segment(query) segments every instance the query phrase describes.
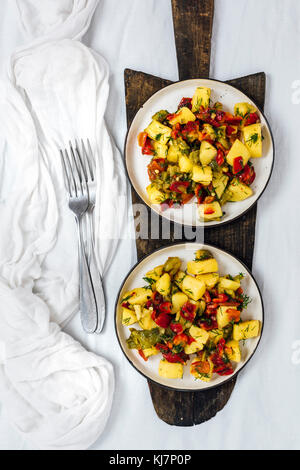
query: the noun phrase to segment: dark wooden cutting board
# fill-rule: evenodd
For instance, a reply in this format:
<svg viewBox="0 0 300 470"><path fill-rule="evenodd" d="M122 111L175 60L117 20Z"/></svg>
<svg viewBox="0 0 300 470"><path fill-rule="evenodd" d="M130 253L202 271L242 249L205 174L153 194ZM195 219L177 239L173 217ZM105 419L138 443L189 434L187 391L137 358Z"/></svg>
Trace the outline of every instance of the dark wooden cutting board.
<svg viewBox="0 0 300 470"><path fill-rule="evenodd" d="M179 74L180 80L195 78L209 78L210 57L214 4L214 0L172 0L173 18ZM164 388L148 380L149 387L154 407L159 418L171 425L184 426L190 426L201 423L210 419L223 408L229 399L237 377L211 390L191 392L180 392ZM256 205L249 211L237 220L229 224L204 230L204 243L215 245L228 251L243 261L251 271L255 236ZM137 71L126 69L124 74L125 84L127 115L127 123L129 127L136 113L147 100L157 91L173 83L167 80ZM230 80L226 82L239 89L255 101L262 110L264 106L265 90L265 74L262 72L240 78ZM150 236L150 211L148 207L149 235L147 239L136 238L138 260L156 249L174 242L174 225L171 225L171 234L169 240L160 239L152 240ZM132 203L143 203L132 187ZM152 222L156 216L161 225L161 217L152 213Z"/></svg>

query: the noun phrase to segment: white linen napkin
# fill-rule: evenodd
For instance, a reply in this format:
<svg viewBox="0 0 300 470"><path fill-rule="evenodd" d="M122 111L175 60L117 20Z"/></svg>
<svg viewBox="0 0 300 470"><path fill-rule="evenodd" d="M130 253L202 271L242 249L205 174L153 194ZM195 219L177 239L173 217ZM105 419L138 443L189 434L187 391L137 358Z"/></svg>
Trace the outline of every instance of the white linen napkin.
<svg viewBox="0 0 300 470"><path fill-rule="evenodd" d="M0 368L0 398L18 429L40 449L84 449L91 445L103 430L110 411L114 387L113 368L106 360L84 350L81 345L60 330L60 326L67 322L78 309L78 275L77 242L74 219L68 208L58 148L67 145L70 139L88 137L97 154L97 176L99 183L95 211L95 234L99 268L103 274L113 258L126 216L126 181L119 153L113 144L105 126L104 115L109 90L107 65L103 59L78 41L87 29L99 0L17 0L21 24L31 42L17 51L11 58L8 80L0 82L0 122L2 151L0 169L0 214L1 226L0 251L0 350L4 351Z"/></svg>

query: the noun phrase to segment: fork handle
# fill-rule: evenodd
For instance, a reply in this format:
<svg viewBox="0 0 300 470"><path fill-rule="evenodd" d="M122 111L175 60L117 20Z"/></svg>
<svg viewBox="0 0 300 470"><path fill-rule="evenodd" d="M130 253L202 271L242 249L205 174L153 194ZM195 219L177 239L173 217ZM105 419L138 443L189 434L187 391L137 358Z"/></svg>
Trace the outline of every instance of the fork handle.
<svg viewBox="0 0 300 470"><path fill-rule="evenodd" d="M81 218L76 218L77 222L79 245L79 252L80 274L80 303L81 321L83 329L88 333L94 333L97 327L97 307L91 276L88 265L85 251L82 230Z"/></svg>
<svg viewBox="0 0 300 470"><path fill-rule="evenodd" d="M105 302L105 298L103 288L102 279L98 269L95 253L94 241L92 237L90 237L90 249L89 266L92 280L94 288L97 307L98 317L98 323L96 331L97 335L102 331L105 319L105 309L106 311Z"/></svg>

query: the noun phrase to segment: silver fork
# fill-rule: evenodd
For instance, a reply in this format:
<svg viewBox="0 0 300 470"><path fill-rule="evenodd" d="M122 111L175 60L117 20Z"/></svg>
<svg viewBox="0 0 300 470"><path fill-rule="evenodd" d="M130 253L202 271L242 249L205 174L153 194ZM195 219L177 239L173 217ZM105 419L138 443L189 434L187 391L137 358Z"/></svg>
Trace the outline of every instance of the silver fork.
<svg viewBox="0 0 300 470"><path fill-rule="evenodd" d="M79 246L80 276L80 306L82 326L87 333L93 333L96 331L98 322L97 317L97 306L90 272L84 247L84 242L82 230L82 222L84 214L87 212L89 205L89 195L87 183L84 174L84 168L80 155L73 147L70 142L70 149L60 150L62 165L67 185L69 196L69 208L74 214L77 223Z"/></svg>
<svg viewBox="0 0 300 470"><path fill-rule="evenodd" d="M88 218L88 228L89 236L87 237L88 245L87 249L89 266L93 283L96 300L98 316L98 324L96 333L100 333L102 331L105 319L105 299L101 277L98 269L95 252L94 229L93 216L96 200L96 187L97 187L95 169L96 164L89 139L88 138L86 146L81 138L81 151L76 141L76 150L84 164L85 172L84 172L89 193L89 206L86 214Z"/></svg>

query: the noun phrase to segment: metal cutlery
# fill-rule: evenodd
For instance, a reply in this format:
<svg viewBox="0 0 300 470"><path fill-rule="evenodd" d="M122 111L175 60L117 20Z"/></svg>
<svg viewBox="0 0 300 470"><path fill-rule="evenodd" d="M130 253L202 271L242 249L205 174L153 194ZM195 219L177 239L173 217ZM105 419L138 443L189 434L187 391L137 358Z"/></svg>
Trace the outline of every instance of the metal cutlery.
<svg viewBox="0 0 300 470"><path fill-rule="evenodd" d="M87 145L84 144L83 140L81 140L81 153L83 162L86 163L86 169L85 173L87 186L89 191L89 204L87 212L88 223L87 224L88 252L87 250L88 261L95 293L98 317L98 323L96 333L100 333L103 327L105 318L105 300L102 281L97 265L95 251L94 228L93 212L95 207L96 199L96 189L97 185L96 180L96 164L89 139L87 139ZM80 151L76 142L76 148L79 153Z"/></svg>
<svg viewBox="0 0 300 470"><path fill-rule="evenodd" d="M82 326L87 333L100 333L103 327L105 316L105 299L102 284L102 280L98 271L94 247L93 212L95 204L96 193L95 163L89 140L87 143L87 149L82 139L81 142L81 150L75 140L75 146L70 142L68 147L60 151L63 170L67 185L67 189L69 196L69 208L74 214L77 223L79 247L80 287L80 306ZM86 221L86 237L84 237L83 224Z"/></svg>

